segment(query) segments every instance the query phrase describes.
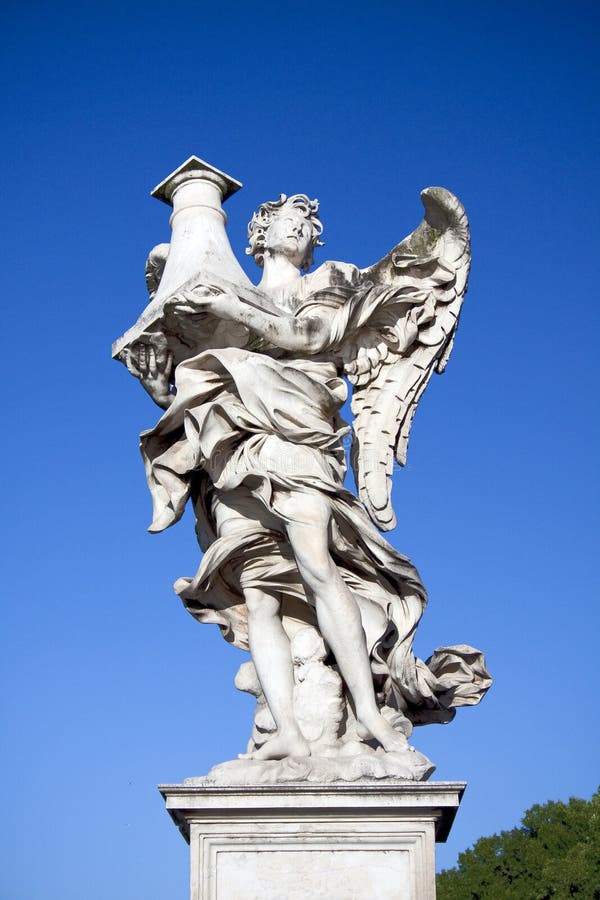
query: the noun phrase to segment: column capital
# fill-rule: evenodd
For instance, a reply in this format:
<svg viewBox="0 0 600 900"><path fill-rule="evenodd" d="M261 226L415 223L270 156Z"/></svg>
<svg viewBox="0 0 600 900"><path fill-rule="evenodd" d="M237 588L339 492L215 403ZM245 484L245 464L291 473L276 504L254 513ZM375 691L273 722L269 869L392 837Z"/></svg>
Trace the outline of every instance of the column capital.
<svg viewBox="0 0 600 900"><path fill-rule="evenodd" d="M172 198L175 191L180 185L186 182L196 180L208 181L217 185L221 193L223 202L242 187L242 183L197 157L192 155L154 188L150 195L172 207Z"/></svg>

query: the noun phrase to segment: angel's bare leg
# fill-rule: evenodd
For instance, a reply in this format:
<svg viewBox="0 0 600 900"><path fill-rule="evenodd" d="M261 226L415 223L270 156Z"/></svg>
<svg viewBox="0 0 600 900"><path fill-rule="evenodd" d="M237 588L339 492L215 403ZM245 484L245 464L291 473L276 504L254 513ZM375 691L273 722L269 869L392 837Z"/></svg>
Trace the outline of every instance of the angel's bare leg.
<svg viewBox="0 0 600 900"><path fill-rule="evenodd" d="M261 748L248 756L255 758L275 759L295 755L309 755L310 748L300 731L293 714L293 698L294 680L290 644L280 617L279 602L272 596L256 588L242 588L247 609L249 644L252 658L263 693L277 727L277 733ZM239 528L245 535L249 523L255 522L258 529L263 525L279 528L278 520L271 520L260 503L253 498L244 487L227 493L216 492L213 510L218 536L234 536Z"/></svg>
<svg viewBox="0 0 600 900"><path fill-rule="evenodd" d="M327 500L314 493L308 494L294 493L284 502L282 510L288 516L287 531L301 576L314 601L319 625L323 636L333 653L343 678L352 696L359 722L387 751L403 749L407 744L405 736L394 729L381 715L376 704L365 636L357 603L341 577L330 555L328 545L328 529L331 512Z"/></svg>
<svg viewBox="0 0 600 900"><path fill-rule="evenodd" d="M252 758L278 759L296 755L310 755L309 746L300 731L293 714L293 695L294 679L289 641L279 616L279 603L275 598L256 589L246 589L244 593L248 614L249 645L257 675L270 710L277 726L277 734L258 750L248 756Z"/></svg>

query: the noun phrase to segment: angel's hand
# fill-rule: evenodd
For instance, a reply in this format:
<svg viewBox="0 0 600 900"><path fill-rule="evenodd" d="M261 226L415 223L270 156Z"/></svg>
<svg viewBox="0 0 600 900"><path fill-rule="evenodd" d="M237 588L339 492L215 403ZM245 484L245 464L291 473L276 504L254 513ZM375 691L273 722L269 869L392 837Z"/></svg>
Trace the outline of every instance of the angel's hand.
<svg viewBox="0 0 600 900"><path fill-rule="evenodd" d="M173 355L168 349L167 342L163 334L157 334L136 342L129 348L126 358L126 365L131 374L138 378L144 388L156 403L163 408L167 408L174 399L170 389L170 380L173 364Z"/></svg>
<svg viewBox="0 0 600 900"><path fill-rule="evenodd" d="M232 292L223 290L219 288L203 285L188 291L180 291L168 302L178 315L183 314L187 315L210 314L222 319L234 319L240 302L236 295Z"/></svg>

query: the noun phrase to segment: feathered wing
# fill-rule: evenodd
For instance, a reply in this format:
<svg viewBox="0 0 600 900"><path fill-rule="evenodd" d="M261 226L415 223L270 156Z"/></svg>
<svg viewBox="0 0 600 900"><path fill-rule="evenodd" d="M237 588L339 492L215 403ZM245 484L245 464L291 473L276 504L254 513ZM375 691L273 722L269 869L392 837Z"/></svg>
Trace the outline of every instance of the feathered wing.
<svg viewBox="0 0 600 900"><path fill-rule="evenodd" d="M464 208L455 196L443 188L431 187L421 193L426 215L418 228L379 262L362 272L365 286L371 283L382 299L367 320L344 346L345 371L353 386L352 409L353 415L352 465L360 497L375 524L383 531L391 530L397 524L391 502L391 478L395 458L400 465L405 465L411 424L418 402L434 371L442 373L449 358L467 284L470 261L469 227ZM381 286L390 289L382 293Z"/></svg>

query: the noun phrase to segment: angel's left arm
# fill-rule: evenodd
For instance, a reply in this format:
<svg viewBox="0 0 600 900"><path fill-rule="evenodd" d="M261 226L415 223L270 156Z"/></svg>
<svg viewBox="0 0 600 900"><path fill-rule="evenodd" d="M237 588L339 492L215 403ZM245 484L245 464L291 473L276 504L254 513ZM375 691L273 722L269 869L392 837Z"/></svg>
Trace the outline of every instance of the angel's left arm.
<svg viewBox="0 0 600 900"><path fill-rule="evenodd" d="M216 295L208 294L201 296L192 292L184 292L177 297L189 305L189 312L208 312L220 318L236 322L244 325L271 344L284 350L313 355L322 352L331 341L331 325L326 315L319 312L299 317L284 314L277 315L248 304L231 291L225 291Z"/></svg>

